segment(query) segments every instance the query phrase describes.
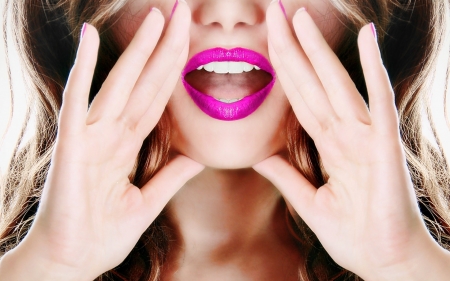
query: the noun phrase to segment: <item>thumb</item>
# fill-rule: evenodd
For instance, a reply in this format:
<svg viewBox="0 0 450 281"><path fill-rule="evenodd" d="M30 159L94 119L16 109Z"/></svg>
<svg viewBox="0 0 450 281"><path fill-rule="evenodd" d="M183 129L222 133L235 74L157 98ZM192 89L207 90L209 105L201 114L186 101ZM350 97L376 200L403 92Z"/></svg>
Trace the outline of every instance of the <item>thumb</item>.
<svg viewBox="0 0 450 281"><path fill-rule="evenodd" d="M160 213L167 203L186 182L201 172L205 167L205 166L183 155L177 155L148 182L141 188L141 190L145 203L145 205L151 208L151 213L155 212Z"/></svg>
<svg viewBox="0 0 450 281"><path fill-rule="evenodd" d="M253 166L254 170L266 178L279 189L283 196L292 206L298 214L308 225L308 220L311 209L313 205L314 199L317 189L297 170L287 161L279 155L274 155Z"/></svg>

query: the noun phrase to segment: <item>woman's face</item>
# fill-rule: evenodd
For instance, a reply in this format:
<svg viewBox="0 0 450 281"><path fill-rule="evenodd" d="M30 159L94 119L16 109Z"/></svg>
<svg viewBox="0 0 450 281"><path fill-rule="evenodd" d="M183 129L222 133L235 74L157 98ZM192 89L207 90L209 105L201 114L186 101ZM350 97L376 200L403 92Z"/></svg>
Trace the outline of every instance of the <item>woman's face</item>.
<svg viewBox="0 0 450 281"><path fill-rule="evenodd" d="M236 48L244 48L258 53L270 63L266 21L266 10L271 0L186 0L192 12L192 20L190 28L190 44L188 60L197 65L206 65L199 70L195 70L184 75L185 85L180 78L166 108L170 122L172 135L171 150L189 157L209 167L221 169L230 169L247 168L274 154L286 151L286 128L290 105L277 78L272 84L272 77L269 69L244 69L250 66L263 64L260 59L247 61L248 65L237 63L238 58L225 59L219 64L208 64L210 60L201 62L193 58L197 53L215 48L231 49ZM328 0L283 0L283 5L290 23L296 10L301 7L306 7L332 48L338 31L343 29L337 17L338 13ZM119 23L120 36L123 41L123 48L127 46L151 7L158 7L166 18L166 29L175 0L129 0ZM251 96L245 101L230 102L253 94L264 88L270 90L265 98L256 98L250 102ZM187 85L201 93L201 97L209 96L202 106L198 106L191 95L193 90ZM228 74L226 69L227 61L234 61L228 64ZM217 67L211 72L210 67ZM263 102L258 106L258 100Z"/></svg>

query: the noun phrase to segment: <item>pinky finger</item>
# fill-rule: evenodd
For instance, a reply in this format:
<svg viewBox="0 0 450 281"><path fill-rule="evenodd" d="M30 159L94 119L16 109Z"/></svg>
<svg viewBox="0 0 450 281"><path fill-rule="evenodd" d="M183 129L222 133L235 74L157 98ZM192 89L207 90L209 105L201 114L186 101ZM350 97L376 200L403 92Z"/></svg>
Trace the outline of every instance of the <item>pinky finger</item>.
<svg viewBox="0 0 450 281"><path fill-rule="evenodd" d="M395 103L393 90L386 70L383 64L376 38L376 31L373 24L368 24L361 29L358 40L358 44L363 71L369 96L370 111L372 122L376 130L382 131L389 134L396 133L398 130L398 117Z"/></svg>
<svg viewBox="0 0 450 281"><path fill-rule="evenodd" d="M59 122L59 131L62 133L74 133L83 129L86 125L86 118L88 106L88 99L96 64L99 44L99 38L97 30L92 26L86 23L81 32L81 40L79 45L76 59L69 76L63 95L63 100Z"/></svg>

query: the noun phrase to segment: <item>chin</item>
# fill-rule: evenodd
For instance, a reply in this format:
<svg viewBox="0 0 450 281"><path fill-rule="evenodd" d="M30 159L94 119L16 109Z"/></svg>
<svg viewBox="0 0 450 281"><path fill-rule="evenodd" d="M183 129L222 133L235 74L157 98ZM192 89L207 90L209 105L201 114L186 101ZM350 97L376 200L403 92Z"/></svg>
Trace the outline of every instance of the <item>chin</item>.
<svg viewBox="0 0 450 281"><path fill-rule="evenodd" d="M175 149L171 152L180 153L210 168L217 169L241 169L250 168L254 165L273 155L284 151L285 147L274 151L273 148L265 148L243 149L240 147L227 147L212 145L208 148L192 147L188 149L179 151Z"/></svg>

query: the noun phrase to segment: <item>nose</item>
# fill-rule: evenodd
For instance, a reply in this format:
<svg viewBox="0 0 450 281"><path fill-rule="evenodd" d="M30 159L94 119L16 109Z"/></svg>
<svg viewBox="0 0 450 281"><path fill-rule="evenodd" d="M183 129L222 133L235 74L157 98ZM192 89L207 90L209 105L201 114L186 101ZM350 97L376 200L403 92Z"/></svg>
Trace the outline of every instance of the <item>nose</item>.
<svg viewBox="0 0 450 281"><path fill-rule="evenodd" d="M259 9L261 8L252 0L201 0L198 4L198 8L193 11L193 21L196 21L200 24L206 26L218 27L223 29L223 31L227 33L240 26L251 25L256 25L259 21L264 20L264 14Z"/></svg>

